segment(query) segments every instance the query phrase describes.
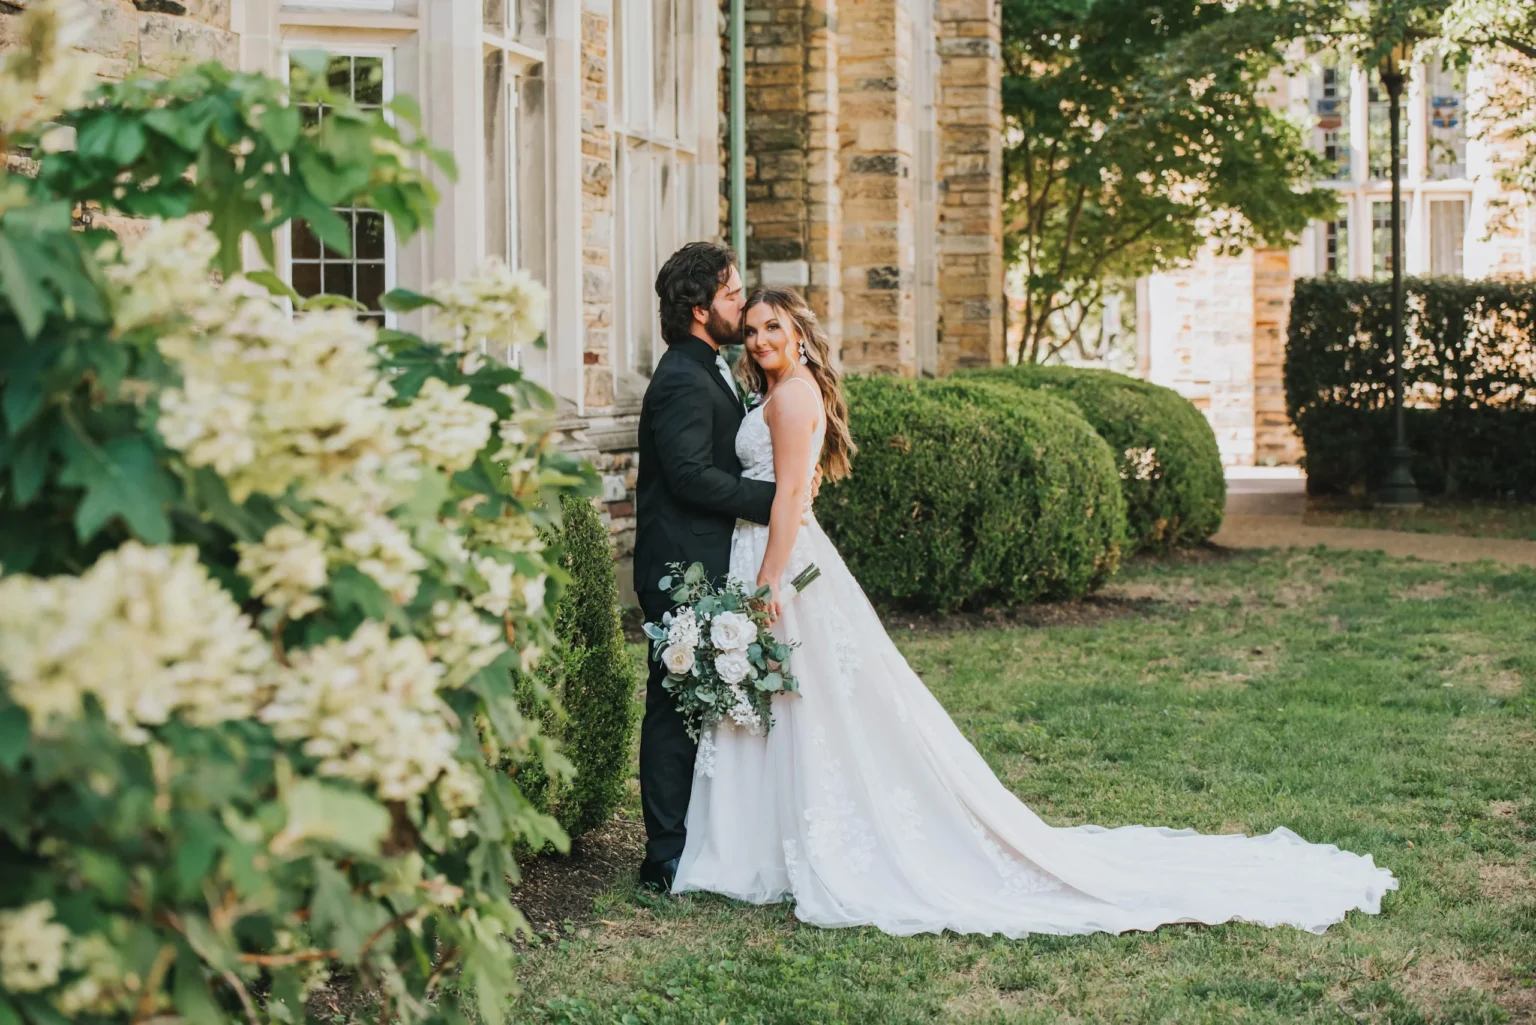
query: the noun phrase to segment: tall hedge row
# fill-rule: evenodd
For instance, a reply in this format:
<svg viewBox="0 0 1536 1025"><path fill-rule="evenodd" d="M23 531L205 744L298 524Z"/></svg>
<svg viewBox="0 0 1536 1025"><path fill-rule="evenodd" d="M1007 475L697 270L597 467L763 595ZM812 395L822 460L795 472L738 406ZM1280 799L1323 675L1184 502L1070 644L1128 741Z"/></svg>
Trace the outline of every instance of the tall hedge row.
<svg viewBox="0 0 1536 1025"><path fill-rule="evenodd" d="M519 786L539 810L552 814L573 839L606 821L621 801L628 785L630 748L635 722L633 698L637 680L621 630L614 558L608 530L589 501L577 498L564 500L562 531L546 539L561 550L561 565L572 578L556 605L555 629L562 645L556 657L546 658L533 679L522 681L525 688L553 687L559 697L560 712L551 713L544 724L545 733L558 739L576 771L572 779L551 779L536 760L516 767Z"/></svg>
<svg viewBox="0 0 1536 1025"><path fill-rule="evenodd" d="M873 601L894 607L939 611L1082 595L1114 573L1125 545L1125 513L1113 453L1072 405L1051 396L1018 394L993 384L973 381L914 382L887 378L849 380L851 428L860 450L850 478L822 491L816 515Z"/></svg>
<svg viewBox="0 0 1536 1025"><path fill-rule="evenodd" d="M1406 424L1416 481L1427 494L1536 499L1536 282L1436 279L1406 280L1404 373L1408 406ZM1390 284L1326 278L1297 281L1291 306L1285 374L1288 413L1303 439L1309 490L1316 494L1362 492L1377 486L1393 436Z"/></svg>
<svg viewBox="0 0 1536 1025"><path fill-rule="evenodd" d="M960 376L996 382L1013 389L1046 393L1070 401L1113 450L1125 499L1132 548L1162 550L1203 542L1221 526L1226 496L1225 477L1215 437L1207 419L1189 401L1171 389L1106 370L1031 365L966 371Z"/></svg>

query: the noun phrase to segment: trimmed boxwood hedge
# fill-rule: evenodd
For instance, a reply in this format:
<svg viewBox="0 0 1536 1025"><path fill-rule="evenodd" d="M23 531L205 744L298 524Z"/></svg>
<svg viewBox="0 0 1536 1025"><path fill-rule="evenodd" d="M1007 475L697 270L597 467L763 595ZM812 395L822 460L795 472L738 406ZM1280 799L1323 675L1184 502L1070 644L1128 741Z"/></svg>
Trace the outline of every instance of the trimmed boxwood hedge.
<svg viewBox="0 0 1536 1025"><path fill-rule="evenodd" d="M1405 282L1405 349L1403 365L1409 407L1405 418L1415 480L1424 493L1465 497L1536 499L1536 282L1409 278ZM1285 372L1288 415L1302 437L1310 493L1367 493L1379 484L1393 436L1390 283L1323 278L1297 281L1291 306Z"/></svg>
<svg viewBox="0 0 1536 1025"><path fill-rule="evenodd" d="M960 376L998 382L1015 389L1048 393L1070 401L1109 445L1115 456L1127 506L1128 528L1133 549L1161 550L1202 543L1219 529L1225 510L1226 484L1218 446L1210 423L1192 403L1171 389L1107 370L1058 366L1027 365L965 371Z"/></svg>
<svg viewBox="0 0 1536 1025"><path fill-rule="evenodd" d="M577 498L564 500L562 531L546 539L562 549L561 566L572 576L556 606L555 628L563 646L546 658L533 679L521 682L526 691L542 686L555 690L562 711L547 715L543 731L560 742L563 754L574 764L577 773L569 780L551 780L536 758L515 767L520 787L539 810L553 815L572 838L606 822L626 794L630 772L630 751L635 721L634 693L638 681L621 630L615 563L609 533L590 501Z"/></svg>
<svg viewBox="0 0 1536 1025"><path fill-rule="evenodd" d="M887 378L848 380L851 430L859 449L850 478L824 489L816 503L817 516L873 602L891 607L937 612L1083 595L1115 572L1125 544L1124 505L1112 452L1072 405L1045 394L1018 395L981 381L916 382Z"/></svg>

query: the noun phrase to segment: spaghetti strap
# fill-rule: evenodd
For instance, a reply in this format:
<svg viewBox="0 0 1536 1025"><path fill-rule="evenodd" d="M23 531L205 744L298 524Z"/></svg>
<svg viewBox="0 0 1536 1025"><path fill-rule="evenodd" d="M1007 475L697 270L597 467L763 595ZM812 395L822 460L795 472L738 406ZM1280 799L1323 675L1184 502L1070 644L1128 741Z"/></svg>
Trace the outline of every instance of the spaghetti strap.
<svg viewBox="0 0 1536 1025"><path fill-rule="evenodd" d="M818 405L818 428L825 418L825 413L820 390L811 380L797 376L789 378L790 383L798 382L802 383L811 388L816 397ZM762 404L765 407L771 400L773 396L771 394L767 396Z"/></svg>

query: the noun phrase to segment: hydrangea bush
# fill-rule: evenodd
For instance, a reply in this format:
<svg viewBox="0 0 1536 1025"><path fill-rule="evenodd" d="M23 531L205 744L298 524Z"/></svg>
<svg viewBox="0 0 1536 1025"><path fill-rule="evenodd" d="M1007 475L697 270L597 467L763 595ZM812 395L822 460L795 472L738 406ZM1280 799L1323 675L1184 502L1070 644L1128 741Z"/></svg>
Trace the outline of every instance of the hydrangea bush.
<svg viewBox="0 0 1536 1025"><path fill-rule="evenodd" d="M18 28L24 44L0 65L0 115L7 145L32 152L37 174L0 179L0 927L0 1022L306 1022L306 996L338 964L392 1022L502 1020L514 978L506 937L527 926L508 897L515 846L563 845L563 833L492 764L530 760L557 776L568 764L539 731L538 691L516 700L511 675L529 673L552 644L550 614L566 578L544 541L566 497L592 492L590 473L549 445L554 402L514 370L479 355L537 340L544 298L534 284L494 262L467 281L386 297L391 310L422 309L432 340L363 324L338 300L301 301L268 271L241 272L244 247L272 256L274 230L300 216L335 250L350 250L336 204L379 208L406 234L429 222L435 194L419 165L448 160L424 141L314 86L334 114L306 129L280 83L209 64L170 79L97 87L68 35L83 13L64 4L29 4ZM80 226L85 214L139 217L121 237ZM415 126L414 106L397 98L393 119Z"/></svg>

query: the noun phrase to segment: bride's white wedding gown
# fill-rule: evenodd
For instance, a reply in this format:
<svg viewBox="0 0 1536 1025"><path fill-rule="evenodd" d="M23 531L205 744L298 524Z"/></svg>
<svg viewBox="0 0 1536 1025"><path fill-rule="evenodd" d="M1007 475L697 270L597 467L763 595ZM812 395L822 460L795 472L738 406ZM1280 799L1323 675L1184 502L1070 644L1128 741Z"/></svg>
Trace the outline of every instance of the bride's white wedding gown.
<svg viewBox="0 0 1536 1025"><path fill-rule="evenodd" d="M765 737L724 723L700 739L676 891L710 891L757 904L793 897L797 918L821 926L871 925L897 935L945 931L1010 935L1143 931L1168 923L1241 921L1321 932L1355 908L1373 914L1398 881L1369 857L1306 841L1283 827L1263 836L1211 835L1158 827L1050 827L1004 787L900 655L864 594L813 517L806 517L785 580L813 561L823 573L803 594L787 601L775 633L801 643L791 659L802 693L775 698L775 724ZM772 441L760 405L743 420L735 445L747 477L774 479ZM734 533L730 574L753 586L766 548L768 528L741 522ZM821 452L824 417L811 450Z"/></svg>

